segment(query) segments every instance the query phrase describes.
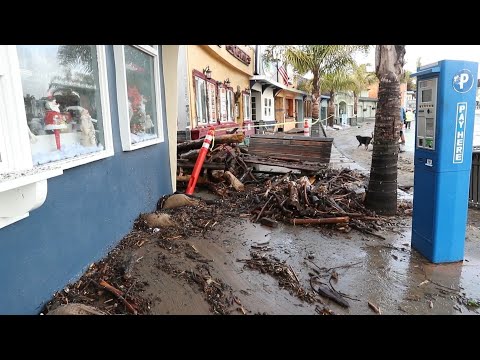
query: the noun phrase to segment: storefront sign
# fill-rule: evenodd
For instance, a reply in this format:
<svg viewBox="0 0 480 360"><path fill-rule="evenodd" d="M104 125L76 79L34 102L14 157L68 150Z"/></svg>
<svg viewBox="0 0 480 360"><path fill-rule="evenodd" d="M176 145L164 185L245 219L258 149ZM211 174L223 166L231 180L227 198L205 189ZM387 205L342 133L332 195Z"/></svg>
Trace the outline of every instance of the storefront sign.
<svg viewBox="0 0 480 360"><path fill-rule="evenodd" d="M457 103L456 126L455 134L454 153L453 163L463 163L464 153L464 142L465 136L466 120L467 104L468 103L464 102Z"/></svg>
<svg viewBox="0 0 480 360"><path fill-rule="evenodd" d="M251 61L251 59L249 55L238 47L239 46L233 45L226 45L226 47L227 51L243 63L247 65L249 65Z"/></svg>

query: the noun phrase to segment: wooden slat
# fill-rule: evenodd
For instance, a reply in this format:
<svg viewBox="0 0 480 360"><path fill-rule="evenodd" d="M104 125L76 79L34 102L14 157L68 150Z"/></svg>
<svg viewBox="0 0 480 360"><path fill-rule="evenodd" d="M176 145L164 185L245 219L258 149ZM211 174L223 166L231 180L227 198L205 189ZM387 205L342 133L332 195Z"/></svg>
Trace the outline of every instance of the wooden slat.
<svg viewBox="0 0 480 360"><path fill-rule="evenodd" d="M284 135L282 136L268 135L254 134L256 135L251 135L250 139L270 139L277 140L281 139L290 140L296 140L310 142L332 142L334 138L322 138L324 137L318 138L306 137L299 135Z"/></svg>
<svg viewBox="0 0 480 360"><path fill-rule="evenodd" d="M307 164L299 162L295 162L281 161L273 159L260 158L256 157L248 157L243 160L247 163L260 164L267 165L283 167L291 169L295 169L304 171L308 171L315 172L325 168L328 165L319 163L315 164Z"/></svg>
<svg viewBox="0 0 480 360"><path fill-rule="evenodd" d="M250 138L249 150L249 154L253 155L257 155L264 158L273 158L282 160L301 161L309 161L321 163L329 163L330 159L332 143L333 138L311 138L299 136L284 135L284 136L255 135Z"/></svg>

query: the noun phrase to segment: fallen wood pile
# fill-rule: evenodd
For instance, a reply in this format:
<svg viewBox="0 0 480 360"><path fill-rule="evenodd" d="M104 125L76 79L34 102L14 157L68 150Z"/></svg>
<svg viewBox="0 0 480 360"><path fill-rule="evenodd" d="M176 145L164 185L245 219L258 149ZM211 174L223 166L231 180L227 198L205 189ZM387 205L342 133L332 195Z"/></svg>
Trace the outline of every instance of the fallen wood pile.
<svg viewBox="0 0 480 360"><path fill-rule="evenodd" d="M289 167L298 170L298 166L304 170L301 174L291 172L284 174L256 171L251 163L257 163L258 154L249 156L248 149L238 145L244 138L244 134L229 134L216 137L213 146L213 150L209 152L203 166L197 185L206 187L229 203L232 208L240 206L252 214L252 221L261 223L267 226L276 227L278 221L295 225L325 225L347 233L353 229L384 239L378 232L389 226L388 218L378 216L363 206L366 185L368 180L366 176L354 170L311 167L307 161L297 162ZM179 171L177 178L179 188L187 185L190 178L189 173L194 166L203 140L196 140L178 144L178 155L177 159ZM411 215L411 203L400 201L398 215ZM277 159L262 158L262 164L281 165Z"/></svg>
<svg viewBox="0 0 480 360"><path fill-rule="evenodd" d="M212 150L208 153L202 168L201 175L197 182L197 186L205 185L212 191L221 196L225 196L225 188L231 186L237 191L244 191L244 181L257 182L257 178L253 174L253 167L246 164L243 160L244 155L248 151L238 146L244 139L244 134L229 134L215 137ZM187 184L190 179L190 173L194 166L204 139L181 143L177 145L177 164L179 171L177 177L177 182Z"/></svg>
<svg viewBox="0 0 480 360"><path fill-rule="evenodd" d="M265 217L294 225L313 224L332 224L337 230L348 232L353 228L365 233L384 238L374 232L381 230L385 218L377 216L363 205L367 178L362 174L350 169L328 169L320 171L317 175L310 177L305 176L298 178L293 174L289 173L280 177L269 179L253 193L257 200L257 204L252 211L254 221L258 221Z"/></svg>
<svg viewBox="0 0 480 360"><path fill-rule="evenodd" d="M295 145L277 145L275 152L266 145L261 147L262 141L268 141L272 139L255 138L259 144L255 146L244 147L237 145L244 140L244 134L229 134L215 137L211 149L208 153L203 165L201 174L197 182L197 186L205 186L222 197L225 195L225 187L233 187L238 191L243 191L246 183L258 183L259 179L254 168L255 164L285 167L291 169L297 170L303 173L312 174L326 167L329 157L329 150L328 156L321 152L314 146L304 146L310 152L299 153L298 148L304 148L296 143L305 142L303 138L299 140L288 140L289 142L296 141ZM177 176L177 183L188 184L191 172L194 167L204 139L199 140L189 141L177 144L177 166L179 170ZM285 154L276 154L278 148L282 148ZM326 163L319 163L322 158ZM315 144L312 140L308 143ZM282 139L273 139L280 141ZM326 145L331 145L331 142Z"/></svg>

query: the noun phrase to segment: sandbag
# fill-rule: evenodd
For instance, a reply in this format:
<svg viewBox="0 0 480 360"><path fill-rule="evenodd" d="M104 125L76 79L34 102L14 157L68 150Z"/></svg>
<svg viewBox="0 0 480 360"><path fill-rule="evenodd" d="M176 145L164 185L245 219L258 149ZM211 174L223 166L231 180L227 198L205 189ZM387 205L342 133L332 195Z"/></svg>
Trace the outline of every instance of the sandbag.
<svg viewBox="0 0 480 360"><path fill-rule="evenodd" d="M175 208L183 206L193 206L198 205L200 204L199 200L190 197L184 194L175 194L171 196L164 202L163 207L163 209L168 209Z"/></svg>
<svg viewBox="0 0 480 360"><path fill-rule="evenodd" d="M144 213L143 218L147 226L151 228L162 228L171 227L175 226L175 223L171 220L171 216L169 214L159 213L148 213L150 214L145 214Z"/></svg>

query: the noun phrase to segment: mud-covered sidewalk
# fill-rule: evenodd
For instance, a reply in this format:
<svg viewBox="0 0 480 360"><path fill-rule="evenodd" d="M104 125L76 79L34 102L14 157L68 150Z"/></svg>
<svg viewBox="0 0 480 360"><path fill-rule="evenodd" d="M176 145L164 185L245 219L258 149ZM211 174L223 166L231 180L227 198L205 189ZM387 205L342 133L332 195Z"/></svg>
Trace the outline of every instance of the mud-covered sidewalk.
<svg viewBox="0 0 480 360"><path fill-rule="evenodd" d="M79 303L95 307L99 313L112 314L311 314L477 314L480 297L480 214L474 210L470 212L465 249L465 262L443 265L432 265L410 247L411 217L402 215L383 220L374 235L355 230L345 231L338 225L291 225L280 222L266 226L252 220L251 206L253 198L239 194L231 198L222 198L207 191L195 194L205 200L198 204L162 211L172 215L173 221L182 224L182 228L152 229L137 221L136 226L106 258L90 266L81 279L59 291L44 308L43 313L55 312L67 303ZM357 153L372 153L356 147L353 134L350 155ZM346 134L344 144L348 147Z"/></svg>

